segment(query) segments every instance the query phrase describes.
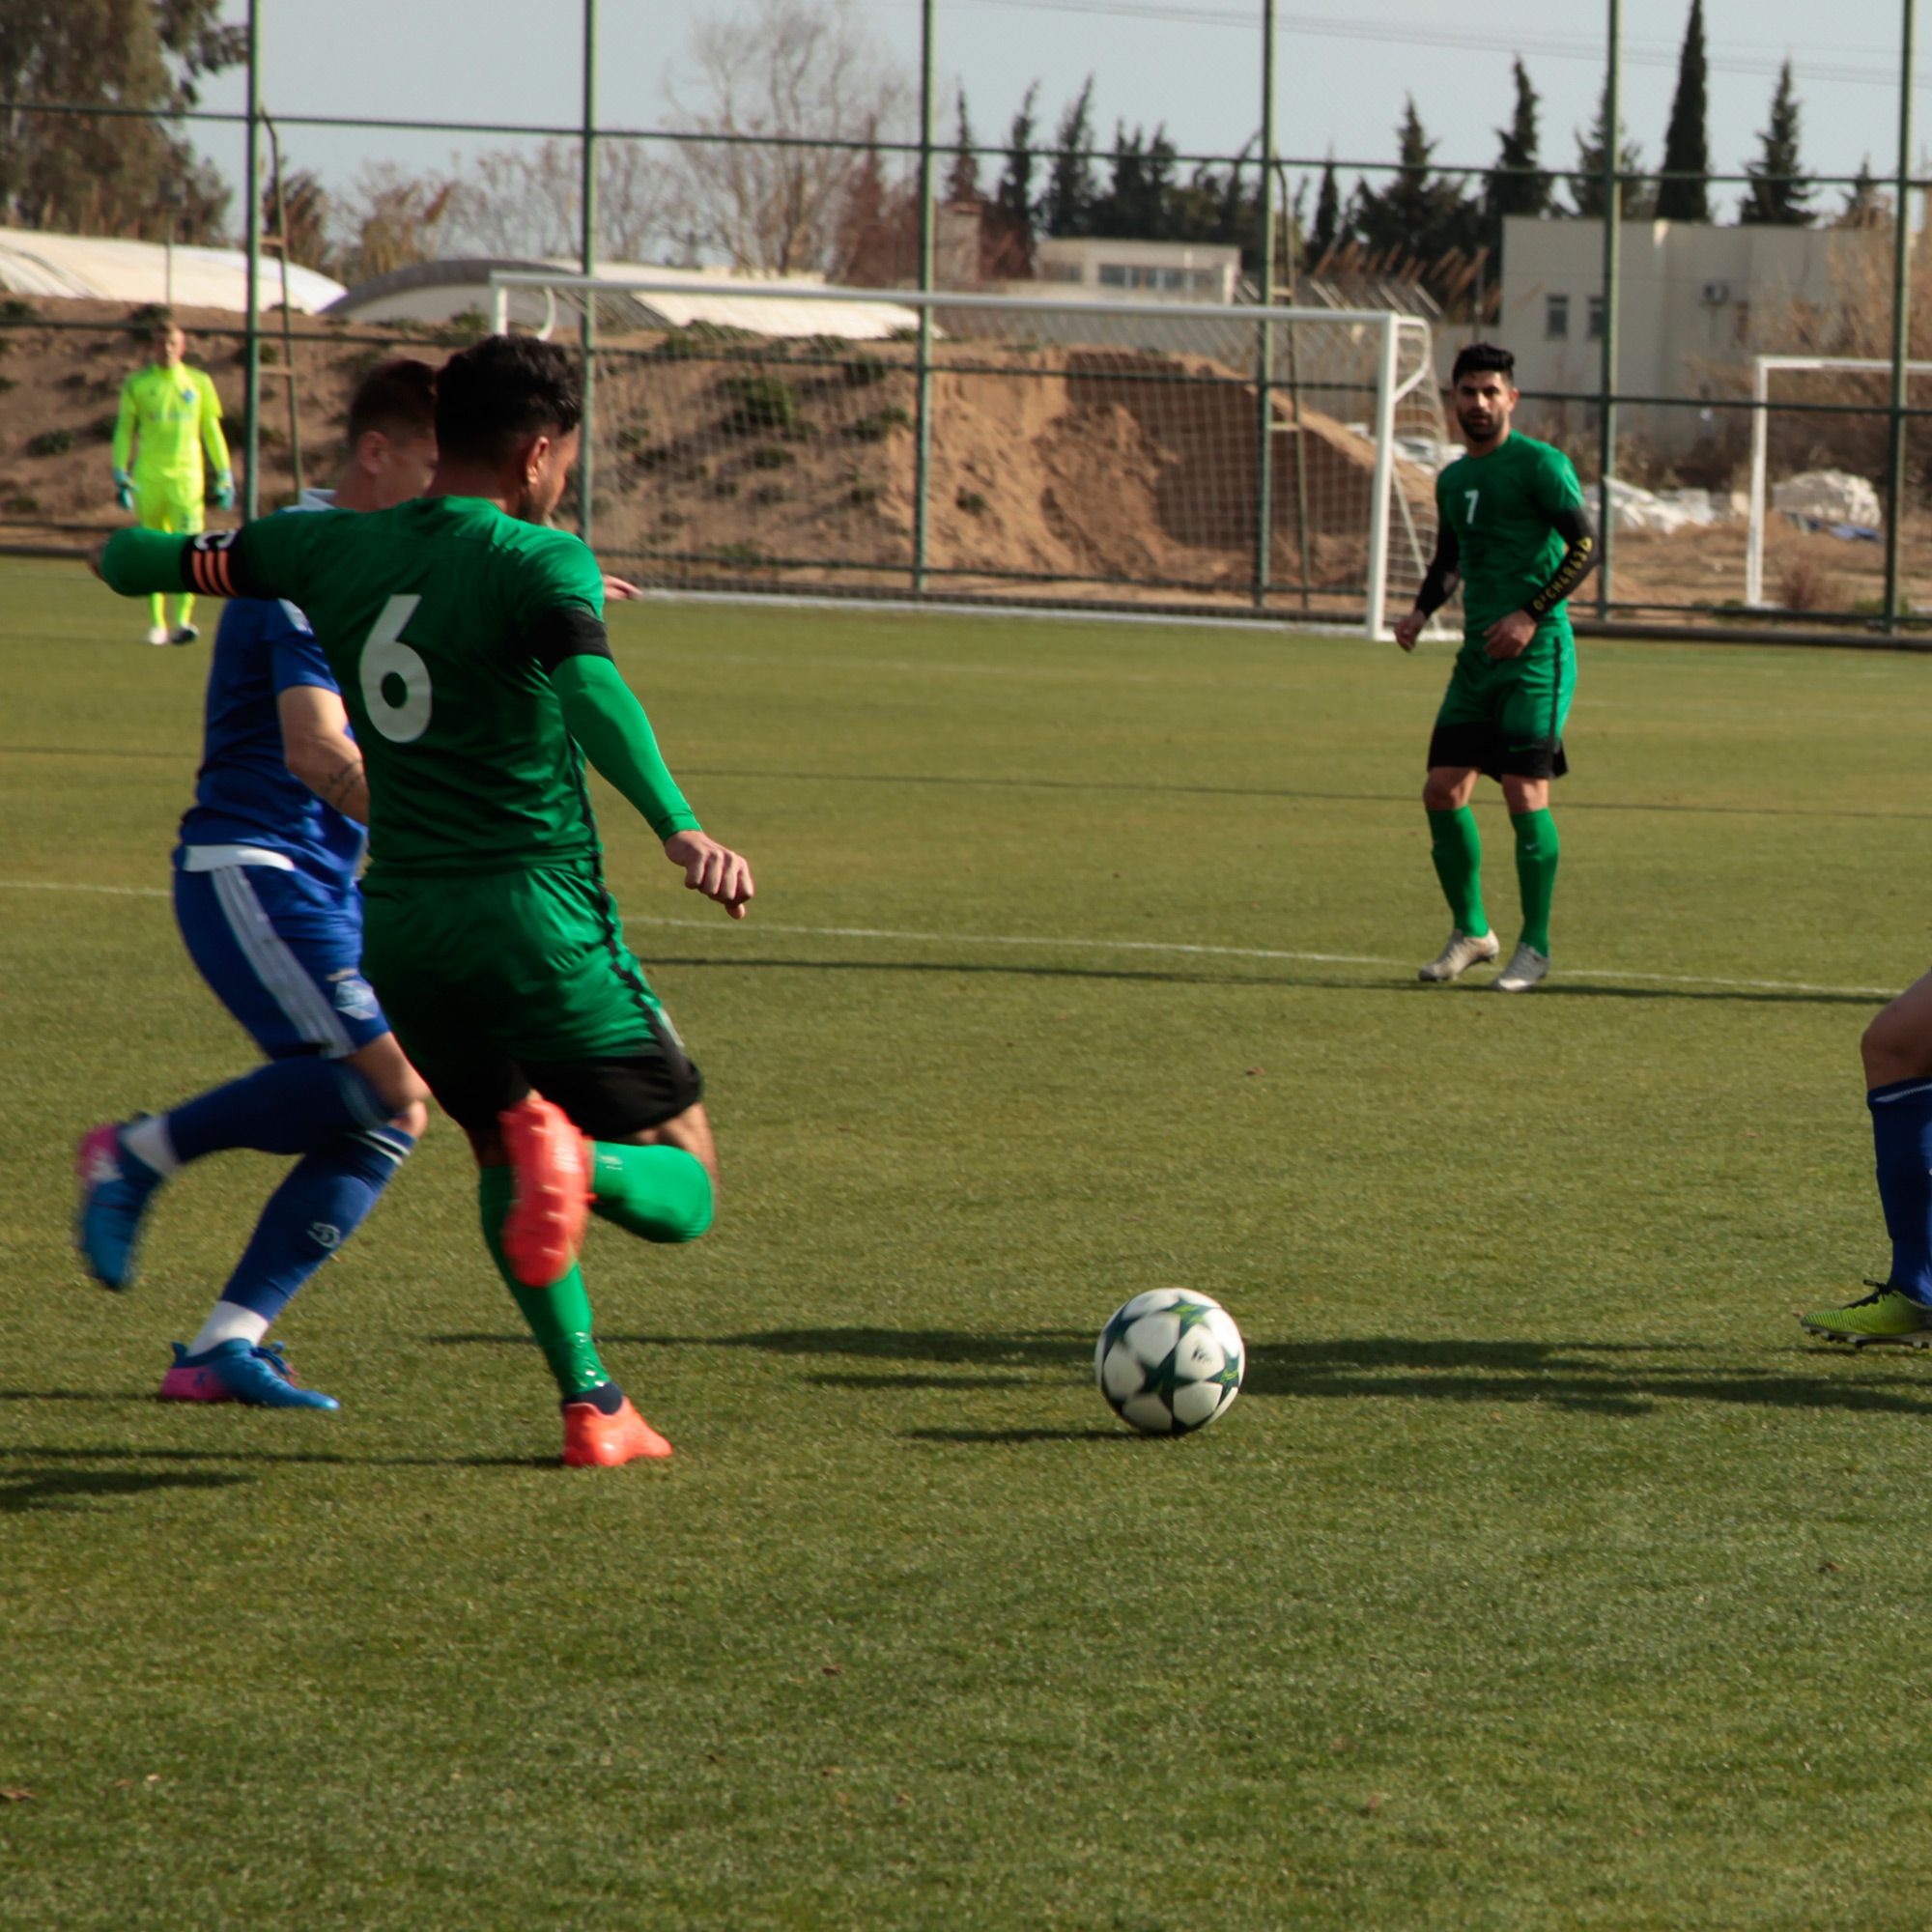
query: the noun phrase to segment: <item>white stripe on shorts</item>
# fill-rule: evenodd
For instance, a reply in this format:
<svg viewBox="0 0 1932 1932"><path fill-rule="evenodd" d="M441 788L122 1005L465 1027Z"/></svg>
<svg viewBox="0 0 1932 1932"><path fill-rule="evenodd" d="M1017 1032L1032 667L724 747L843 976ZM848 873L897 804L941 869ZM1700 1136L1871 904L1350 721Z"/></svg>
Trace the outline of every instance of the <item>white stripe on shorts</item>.
<svg viewBox="0 0 1932 1932"><path fill-rule="evenodd" d="M329 1058L342 1058L355 1051L355 1043L333 1008L276 931L246 876L246 867L219 867L205 874L211 881L232 936L261 983L304 1039L322 1047Z"/></svg>

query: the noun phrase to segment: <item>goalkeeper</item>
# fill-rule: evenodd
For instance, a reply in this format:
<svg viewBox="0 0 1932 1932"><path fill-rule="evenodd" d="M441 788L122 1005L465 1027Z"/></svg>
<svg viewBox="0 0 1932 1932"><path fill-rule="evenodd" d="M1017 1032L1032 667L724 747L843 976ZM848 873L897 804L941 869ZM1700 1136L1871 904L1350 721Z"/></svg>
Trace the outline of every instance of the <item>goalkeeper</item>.
<svg viewBox="0 0 1932 1932"><path fill-rule="evenodd" d="M1568 770L1562 740L1576 684L1576 652L1565 603L1595 563L1595 540L1575 469L1560 451L1510 429L1517 400L1512 354L1494 345L1475 342L1459 352L1452 369L1453 401L1467 453L1443 469L1435 482L1439 535L1434 558L1414 605L1392 628L1402 649L1411 651L1428 617L1463 584L1463 637L1430 744L1424 794L1435 870L1452 912L1453 927L1440 955L1418 971L1423 981L1447 981L1501 951L1485 914L1480 878L1481 840L1470 804L1479 774L1498 779L1511 815L1522 916L1520 944L1492 988L1512 993L1530 989L1549 973L1549 920L1558 857L1557 830L1548 809L1550 781Z"/></svg>
<svg viewBox="0 0 1932 1932"><path fill-rule="evenodd" d="M235 497L230 458L221 424L221 406L212 380L204 371L185 364L185 333L175 322L158 323L151 335L155 361L128 377L122 387L112 447L116 499L121 509L133 511L142 528L191 535L203 530L206 488L204 451L214 480L213 500L218 508L232 508ZM185 591L179 598L177 624L166 626L162 595L152 596L149 644L189 644L199 636L191 622L194 595Z"/></svg>

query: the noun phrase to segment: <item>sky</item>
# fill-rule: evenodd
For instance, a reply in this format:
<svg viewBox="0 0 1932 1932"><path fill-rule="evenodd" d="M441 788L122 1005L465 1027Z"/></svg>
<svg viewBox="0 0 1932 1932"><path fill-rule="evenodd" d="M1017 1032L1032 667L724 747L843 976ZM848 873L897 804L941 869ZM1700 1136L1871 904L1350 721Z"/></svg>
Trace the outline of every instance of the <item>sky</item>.
<svg viewBox="0 0 1932 1932"><path fill-rule="evenodd" d="M1483 167L1513 106L1510 59L1520 51L1541 97L1544 163L1570 162L1603 87L1605 0L1277 0L1277 150L1290 157L1392 158L1406 96L1413 96L1441 165ZM952 137L954 92L963 86L978 142L998 147L1029 83L1037 79L1041 141L1090 73L1102 146L1116 125L1164 127L1182 153L1234 154L1260 127L1261 0L936 0L935 62L943 136ZM263 103L279 118L355 116L570 127L582 114L582 0L466 0L461 12L404 0L259 0ZM1853 174L1866 156L1881 175L1897 167L1900 0L1848 0L1829 11L1812 0L1706 0L1713 166L1734 172L1756 154L1780 61L1791 59L1802 111L1804 162L1816 174ZM671 92L690 94L689 41L694 21L731 14L738 0L599 0L598 122L637 129L671 127ZM1652 162L1659 157L1690 0L1622 0L1626 131ZM474 147L510 144L507 137L284 126L289 165L315 167L332 188L346 186L368 160L437 170ZM887 57L917 78L921 0L845 0ZM1917 170L1932 147L1932 19L1923 23L1915 97ZM242 166L240 129L199 126L195 144L238 182ZM239 74L205 84L204 106L238 112L245 101ZM243 0L226 0L230 18L244 17ZM1728 211L1736 190L1714 196Z"/></svg>

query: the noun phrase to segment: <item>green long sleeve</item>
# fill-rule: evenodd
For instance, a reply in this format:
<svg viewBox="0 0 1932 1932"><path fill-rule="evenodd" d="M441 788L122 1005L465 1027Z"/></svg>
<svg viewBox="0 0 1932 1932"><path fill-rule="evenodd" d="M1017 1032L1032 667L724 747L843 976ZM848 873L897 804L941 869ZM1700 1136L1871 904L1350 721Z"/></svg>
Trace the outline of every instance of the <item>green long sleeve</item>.
<svg viewBox="0 0 1932 1932"><path fill-rule="evenodd" d="M124 596L178 591L185 588L182 558L188 540L178 534L129 527L116 531L106 545L100 566L102 578L111 589Z"/></svg>
<svg viewBox="0 0 1932 1932"><path fill-rule="evenodd" d="M661 840L679 831L700 829L698 820L682 795L662 758L647 715L610 658L585 653L565 659L551 675L567 727L591 764L639 810Z"/></svg>

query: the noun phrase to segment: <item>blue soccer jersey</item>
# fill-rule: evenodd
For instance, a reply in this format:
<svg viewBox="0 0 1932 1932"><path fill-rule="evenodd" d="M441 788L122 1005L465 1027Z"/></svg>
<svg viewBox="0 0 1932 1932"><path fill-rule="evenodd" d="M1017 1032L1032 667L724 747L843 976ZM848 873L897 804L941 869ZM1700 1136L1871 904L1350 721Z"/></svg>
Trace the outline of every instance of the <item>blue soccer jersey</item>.
<svg viewBox="0 0 1932 1932"><path fill-rule="evenodd" d="M187 857L188 848L228 848L275 856L255 861L273 866L278 860L327 884L345 888L354 881L366 838L362 826L324 803L285 767L277 701L282 691L303 685L337 693L339 688L301 611L288 602L232 600L224 611L213 645L206 696L203 760L197 778L195 802L183 818L176 864L198 871L207 861Z"/></svg>

